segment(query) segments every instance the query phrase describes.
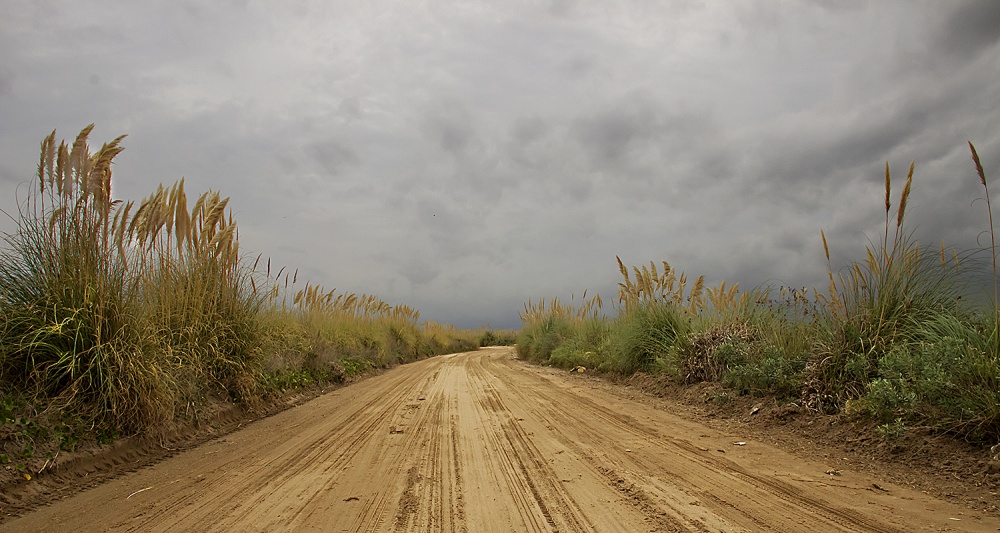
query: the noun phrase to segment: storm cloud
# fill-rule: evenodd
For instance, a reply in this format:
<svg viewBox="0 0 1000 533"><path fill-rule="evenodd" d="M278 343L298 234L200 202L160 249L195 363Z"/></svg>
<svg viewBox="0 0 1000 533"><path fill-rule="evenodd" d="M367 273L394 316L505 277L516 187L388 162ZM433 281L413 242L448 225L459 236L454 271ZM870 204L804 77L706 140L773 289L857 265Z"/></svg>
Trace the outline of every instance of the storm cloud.
<svg viewBox="0 0 1000 533"><path fill-rule="evenodd" d="M40 140L55 128L63 139L96 122L92 145L128 133L115 168L115 196L135 200L184 176L189 191L219 190L231 198L243 250L300 271L300 277L341 291L370 293L420 309L424 318L468 326L517 327L517 311L525 300L599 292L611 301L618 277L615 256L632 265L662 260L711 282L805 286L822 285L827 269L818 232L825 230L837 266L860 256L865 243L882 231L884 166L889 163L897 195L911 161L916 167L909 222L920 240L974 248L988 222L966 143L975 142L991 179L1000 165L1000 3L991 0L964 2L615 2L567 0L548 2L256 2L44 2L16 0L0 4L0 209L13 215L32 178ZM0 230L12 231L12 220L0 216Z"/></svg>

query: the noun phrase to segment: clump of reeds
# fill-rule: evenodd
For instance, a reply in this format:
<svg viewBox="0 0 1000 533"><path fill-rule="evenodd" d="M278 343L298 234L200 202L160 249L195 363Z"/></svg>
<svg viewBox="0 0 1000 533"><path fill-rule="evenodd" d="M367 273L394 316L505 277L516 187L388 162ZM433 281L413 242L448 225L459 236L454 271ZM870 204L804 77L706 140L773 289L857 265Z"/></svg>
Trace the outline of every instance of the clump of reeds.
<svg viewBox="0 0 1000 533"><path fill-rule="evenodd" d="M111 199L111 163L120 150L121 136L91 155L86 141L93 125L82 130L72 145L55 143L55 131L42 142L37 187L19 209L18 229L5 237L6 245L0 255L0 308L5 326L0 331L0 379L8 386L24 387L56 399L57 404L75 408L100 421L108 421L131 431L167 417L171 408L160 367L146 355L143 326L134 321L134 301L142 291L142 279L135 257L140 253L120 240L120 230L126 223L121 204Z"/></svg>
<svg viewBox="0 0 1000 533"><path fill-rule="evenodd" d="M500 346L511 346L516 344L517 338L517 331L513 330L494 329L488 326L485 326L479 329L479 347Z"/></svg>
<svg viewBox="0 0 1000 533"><path fill-rule="evenodd" d="M949 317L961 317L960 300L964 293L962 263L957 253L949 254L921 248L904 225L907 203L911 190L914 168L912 163L897 204L895 216L891 216L891 176L887 164L885 176L885 229L882 241L866 246L866 256L863 261L855 262L835 276L825 235L821 233L829 269L830 288L826 300L829 322L828 339L825 343L826 356L818 368L824 375L823 381L831 386L842 400L863 395L869 382L877 375L878 358L900 343L919 343L936 337L929 327Z"/></svg>
<svg viewBox="0 0 1000 533"><path fill-rule="evenodd" d="M6 236L0 268L0 312L5 322L0 334L0 380L54 400L56 404L120 431L131 432L158 425L172 418L174 409L220 388L236 399L250 397L257 381L260 301L251 285L250 269L240 263L235 223L227 212L228 200L213 191L202 195L189 211L182 180L170 188L162 187L139 204L113 200L111 163L122 150L120 136L91 155L87 142L92 125L81 131L72 145L55 143L55 131L42 142L37 185L19 208L16 232Z"/></svg>
<svg viewBox="0 0 1000 533"><path fill-rule="evenodd" d="M365 371L441 353L476 349L480 333L419 320L419 312L407 305L391 305L372 295L338 293L313 284L298 285L298 273L272 276L269 260L266 271L240 257L237 226L229 209L229 199L212 190L201 194L190 207L183 179L169 187L161 186L141 202L113 200L111 164L122 149L120 136L91 154L88 143L93 124L82 130L73 143L56 143L54 131L42 143L36 183L18 209L14 232L4 235L0 258L0 407L31 411L47 410L46 420L68 419L106 437L159 429L177 419L194 419L210 398L246 403L289 387L341 380ZM0 460L10 459L10 443L0 439ZM0 436L8 433L6 413L0 420ZM71 442L80 436L73 428Z"/></svg>
<svg viewBox="0 0 1000 533"><path fill-rule="evenodd" d="M684 312L695 314L705 305L704 294L704 276L698 276L687 295L685 293L687 278L684 272L677 273L666 261L662 261L662 272L659 272L655 263L651 261L648 266L632 267L636 280L630 279L630 272L618 256L616 258L623 281L619 283L619 303L627 313L633 307L649 302L656 302L673 306Z"/></svg>
<svg viewBox="0 0 1000 533"><path fill-rule="evenodd" d="M241 261L235 221L227 212L228 200L213 190L202 194L189 211L183 179L169 188L160 187L140 204L128 224L120 228L122 241L144 252L140 256L140 266L144 276L143 300L139 303L151 337L156 342L165 364L175 376L182 405L196 400L208 391L219 388L236 400L253 398L260 367L261 324L259 315L263 301L253 284L252 269Z"/></svg>
<svg viewBox="0 0 1000 533"><path fill-rule="evenodd" d="M375 295L340 292L307 282L300 287L298 271L289 272L283 267L273 275L269 259L254 286L265 295L263 314L267 327L266 340L268 356L265 365L267 371L277 373L304 371L315 381L337 380L366 369L383 368L438 354L472 350L478 346L478 333L419 319L420 311L403 304L391 305Z"/></svg>
<svg viewBox="0 0 1000 533"><path fill-rule="evenodd" d="M602 320L600 315L603 301L598 293L587 299L587 291L583 291L582 304L564 303L557 297L550 300L540 299L536 302L527 302L519 314L522 324L517 341L518 356L528 360L546 362L550 358L557 347L566 343L569 338L582 328L584 324Z"/></svg>
<svg viewBox="0 0 1000 533"><path fill-rule="evenodd" d="M995 235L985 172L974 146L969 143L978 178L984 189L989 213L993 281L988 313L976 305L971 290L980 276L977 252L920 246L905 224L916 165L911 164L897 200L892 197L892 177L887 163L885 169L883 238L868 242L863 259L835 270L825 232L821 232L829 279L828 291L757 288L746 292L725 283L706 288L702 277L687 291L687 278L666 263L627 268L619 258L617 317L582 320L578 308L554 303L525 304L518 350L524 357L559 366L585 365L626 375L639 371L664 372L684 382L716 381L742 394L773 394L825 412L864 412L884 422L930 425L975 440L1000 439L1000 312Z"/></svg>
<svg viewBox="0 0 1000 533"><path fill-rule="evenodd" d="M992 301L994 324L992 338L994 344L1000 346L1000 299L1000 288L998 284L997 257L997 253L994 224L993 224L991 204L985 172L978 154L971 140L968 144L970 149L972 158L975 165L977 175L983 187L986 201L989 226L989 231L991 239L990 243L993 289L990 300Z"/></svg>

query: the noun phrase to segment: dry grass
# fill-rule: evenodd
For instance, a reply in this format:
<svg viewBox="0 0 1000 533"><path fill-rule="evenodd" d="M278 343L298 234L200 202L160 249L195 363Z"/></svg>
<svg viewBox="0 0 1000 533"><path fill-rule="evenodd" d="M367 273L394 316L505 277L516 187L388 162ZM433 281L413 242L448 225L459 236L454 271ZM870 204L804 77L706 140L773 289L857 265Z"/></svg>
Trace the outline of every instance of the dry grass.
<svg viewBox="0 0 1000 533"><path fill-rule="evenodd" d="M193 414L212 396L247 403L286 387L344 378L348 375L440 353L475 349L479 333L420 321L419 311L405 305L391 305L372 295L336 292L280 272L272 276L270 267L241 257L237 226L229 208L229 199L209 190L189 205L184 179L168 187L162 185L140 202L113 200L112 163L121 150L122 135L91 154L88 141L94 126L85 127L72 143L56 142L55 131L42 141L36 186L20 209L17 230L4 238L0 267L0 404L13 397L37 410L50 409L107 435L152 431Z"/></svg>
<svg viewBox="0 0 1000 533"><path fill-rule="evenodd" d="M985 310L976 306L970 292L980 276L977 252L921 246L906 227L907 210L916 168L912 162L898 197L892 201L893 180L887 163L885 169L883 238L869 243L862 259L835 270L825 232L821 232L829 283L826 291L761 287L746 291L724 282L708 288L700 277L687 290L688 278L665 262L629 268L618 258L620 277L616 317L590 316L579 307L562 305L558 300L525 306L518 350L526 358L570 368L577 364L623 374L641 371L668 373L683 382L719 381L742 394L773 394L828 413L850 404L877 418L932 426L976 441L1000 440L1000 312L995 241L987 181L977 152L969 143L977 176L985 192L990 225L993 284L990 303Z"/></svg>
<svg viewBox="0 0 1000 533"><path fill-rule="evenodd" d="M648 266L632 267L635 279L631 280L629 270L617 255L616 258L623 281L619 283L618 302L627 311L634 306L649 302L660 302L683 309L689 313L696 314L705 306L704 293L704 276L699 276L685 298L687 279L685 272L677 273L666 261L662 261L662 272L659 272L655 263L651 261Z"/></svg>

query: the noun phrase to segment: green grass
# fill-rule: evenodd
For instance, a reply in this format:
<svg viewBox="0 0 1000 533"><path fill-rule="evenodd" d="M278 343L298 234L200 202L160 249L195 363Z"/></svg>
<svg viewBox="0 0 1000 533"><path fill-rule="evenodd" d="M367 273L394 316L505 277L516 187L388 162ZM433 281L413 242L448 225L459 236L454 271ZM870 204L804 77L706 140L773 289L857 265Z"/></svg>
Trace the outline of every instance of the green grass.
<svg viewBox="0 0 1000 533"><path fill-rule="evenodd" d="M481 331L479 337L479 347L496 346L511 346L517 343L517 332L510 330L496 330L485 326Z"/></svg>
<svg viewBox="0 0 1000 533"><path fill-rule="evenodd" d="M176 422L183 423L210 401L252 404L290 390L340 382L372 371L442 353L473 350L485 341L510 343L513 333L490 330L471 331L419 320L419 313L405 305L391 305L372 295L339 294L299 280L282 269L272 275L269 262L251 261L240 253L236 226L225 198L210 190L189 206L183 180L170 187L160 187L140 203L112 199L111 164L121 149L121 136L92 154L88 145L89 126L71 143L56 144L54 132L42 142L36 184L13 216L17 225L0 246L0 461L18 465L38 459L40 450L53 455L84 438L106 441L122 436L157 431Z"/></svg>
<svg viewBox="0 0 1000 533"><path fill-rule="evenodd" d="M734 394L769 395L823 412L847 411L874 419L887 437L901 434L907 425L927 425L972 441L994 444L1000 440L1000 310L994 297L981 306L975 293L991 289L974 284L983 278L982 250L959 251L921 246L905 226L906 207L915 170L912 164L897 202L892 201L889 169L885 175L885 229L881 238L868 244L865 257L835 272L822 234L829 266L827 291L765 287L741 292L736 285L705 287L701 277L686 291L686 277L665 262L628 268L618 259L622 281L612 317L598 316L593 299L578 307L557 303L526 304L517 348L521 358L566 368L582 366L621 375L643 372L666 374L680 383L718 382ZM977 174L989 201L986 177L974 148L970 143ZM991 246L993 273L994 295L997 279L995 246Z"/></svg>

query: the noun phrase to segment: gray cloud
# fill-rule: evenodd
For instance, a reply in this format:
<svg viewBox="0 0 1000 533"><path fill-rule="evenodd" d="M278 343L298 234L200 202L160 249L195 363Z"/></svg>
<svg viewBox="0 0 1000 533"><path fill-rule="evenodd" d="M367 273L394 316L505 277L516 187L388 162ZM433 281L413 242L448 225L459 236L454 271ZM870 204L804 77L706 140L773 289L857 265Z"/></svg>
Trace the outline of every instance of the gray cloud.
<svg viewBox="0 0 1000 533"><path fill-rule="evenodd" d="M352 96L343 99L338 108L341 115L349 119L358 119L362 117L362 110L360 98L356 96Z"/></svg>
<svg viewBox="0 0 1000 533"><path fill-rule="evenodd" d="M398 265L398 273L409 281L412 285L417 286L425 285L436 279L440 273L440 266L437 260L428 260L421 258L409 258L409 260Z"/></svg>
<svg viewBox="0 0 1000 533"><path fill-rule="evenodd" d="M577 135L584 148L596 164L618 165L635 150L655 139L662 125L654 114L657 110L646 102L629 102L593 117L582 119L577 126Z"/></svg>
<svg viewBox="0 0 1000 533"><path fill-rule="evenodd" d="M538 140L547 134L549 130L548 124L541 118L537 116L516 117L511 128L511 137L518 145L529 145Z"/></svg>
<svg viewBox="0 0 1000 533"><path fill-rule="evenodd" d="M456 156L461 156L469 145L475 141L476 134L470 113L462 103L457 101L442 101L435 104L432 109L428 110L428 115L426 119L426 132L438 145L441 149Z"/></svg>
<svg viewBox="0 0 1000 533"><path fill-rule="evenodd" d="M946 51L951 57L971 58L1000 41L1000 3L990 0L976 0L959 4L945 20L941 27L937 36L938 45Z"/></svg>
<svg viewBox="0 0 1000 533"><path fill-rule="evenodd" d="M13 71L6 67L0 66L0 97L8 96L11 93L14 82L14 76Z"/></svg>
<svg viewBox="0 0 1000 533"><path fill-rule="evenodd" d="M306 147L306 153L316 160L326 174L330 176L337 176L344 166L357 164L360 160L358 155L355 150L348 146L344 146L336 141L327 141L327 142L311 144Z"/></svg>
<svg viewBox="0 0 1000 533"><path fill-rule="evenodd" d="M211 188L231 196L243 248L300 270L300 277L351 292L367 292L421 309L423 318L475 325L517 326L516 313L526 299L598 291L611 300L618 277L614 256L635 264L664 259L691 274L743 284L822 285L827 272L818 231L825 230L837 265L859 257L867 240L882 232L882 176L888 160L899 191L910 160L917 164L910 219L919 238L975 246L986 215L965 142L975 141L992 179L1000 165L997 2L877 2L613 3L585 0L519 5L478 1L398 5L392 10L366 2L267 4L244 2L113 2L90 0L75 4L7 3L0 6L0 117L0 181L9 192L32 179L39 141L54 128L66 139L94 121L93 145L127 132L126 149L115 166L115 195L138 200L161 183L186 177L190 196ZM0 208L11 212L14 194L0 193Z"/></svg>

